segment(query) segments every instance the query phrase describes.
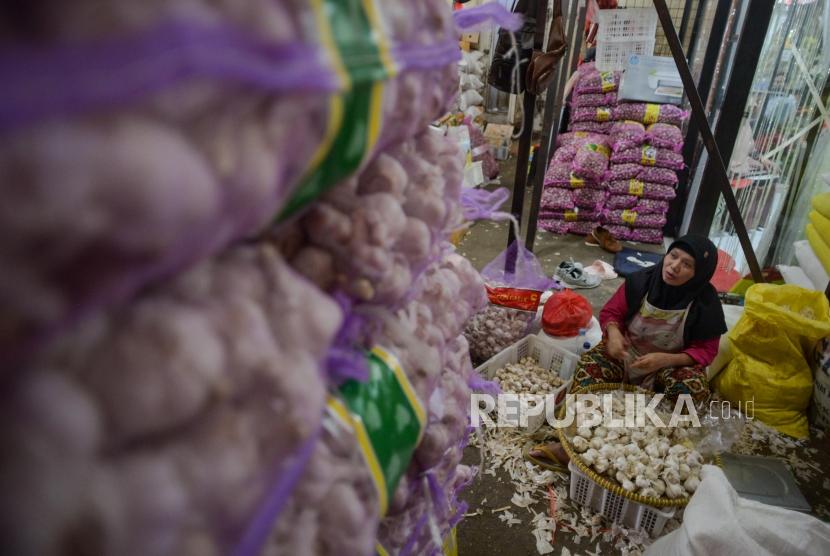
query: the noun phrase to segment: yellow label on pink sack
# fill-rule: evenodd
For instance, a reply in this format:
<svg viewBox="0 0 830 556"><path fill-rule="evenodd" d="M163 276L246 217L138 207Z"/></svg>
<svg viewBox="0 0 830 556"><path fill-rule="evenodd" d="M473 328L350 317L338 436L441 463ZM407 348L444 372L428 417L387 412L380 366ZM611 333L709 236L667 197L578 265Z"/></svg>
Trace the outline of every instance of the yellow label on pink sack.
<svg viewBox="0 0 830 556"><path fill-rule="evenodd" d="M631 179L629 182L629 194L636 196L642 196L644 189L644 184L642 181L635 179Z"/></svg>
<svg viewBox="0 0 830 556"><path fill-rule="evenodd" d="M637 217L637 213L633 211L629 210L623 210L621 217L623 221L627 224L632 225L636 222Z"/></svg>
<svg viewBox="0 0 830 556"><path fill-rule="evenodd" d="M564 217L565 221L570 222L576 222L578 218L578 214L576 212L572 211L567 211L564 213Z"/></svg>
<svg viewBox="0 0 830 556"><path fill-rule="evenodd" d="M660 105L656 104L650 104L646 104L645 113L643 119L643 123L648 124L652 124L657 123L659 119L660 109Z"/></svg>
<svg viewBox="0 0 830 556"><path fill-rule="evenodd" d="M584 138L588 136L588 132L582 131L576 131L575 133L574 131L574 136L578 138Z"/></svg>
<svg viewBox="0 0 830 556"><path fill-rule="evenodd" d="M611 112L610 108L602 107L598 107L596 110L595 120L598 122L608 122L611 118Z"/></svg>
<svg viewBox="0 0 830 556"><path fill-rule="evenodd" d="M600 153L607 157L610 157L611 153L608 147L599 144L593 143L587 143L583 146L589 150Z"/></svg>
<svg viewBox="0 0 830 556"><path fill-rule="evenodd" d="M613 71L608 71L604 72L600 72L601 88L604 93L610 92L616 90L616 84Z"/></svg>
<svg viewBox="0 0 830 556"><path fill-rule="evenodd" d="M657 150L655 147L647 145L642 148L641 164L645 166L653 166L656 164Z"/></svg>
<svg viewBox="0 0 830 556"><path fill-rule="evenodd" d="M585 184L584 179L578 177L571 173L570 176L570 184L572 188L580 188L584 187Z"/></svg>

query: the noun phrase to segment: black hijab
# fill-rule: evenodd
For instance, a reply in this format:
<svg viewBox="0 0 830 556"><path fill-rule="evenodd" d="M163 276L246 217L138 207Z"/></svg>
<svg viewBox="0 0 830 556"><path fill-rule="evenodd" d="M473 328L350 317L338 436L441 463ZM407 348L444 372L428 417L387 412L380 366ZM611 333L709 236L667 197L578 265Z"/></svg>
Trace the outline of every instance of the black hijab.
<svg viewBox="0 0 830 556"><path fill-rule="evenodd" d="M662 277L662 268L663 260L651 267L628 276L625 285L625 290L628 307L626 323L639 311L646 294L649 303L660 309L670 310L683 309L691 305L684 329L684 344L697 340L703 340L718 337L727 330L722 308L716 291L710 282L716 270L718 255L717 248L708 238L691 233L678 239L670 245L667 252L675 248L679 248L693 257L695 261L695 274L689 281L681 286L672 286L665 283Z"/></svg>

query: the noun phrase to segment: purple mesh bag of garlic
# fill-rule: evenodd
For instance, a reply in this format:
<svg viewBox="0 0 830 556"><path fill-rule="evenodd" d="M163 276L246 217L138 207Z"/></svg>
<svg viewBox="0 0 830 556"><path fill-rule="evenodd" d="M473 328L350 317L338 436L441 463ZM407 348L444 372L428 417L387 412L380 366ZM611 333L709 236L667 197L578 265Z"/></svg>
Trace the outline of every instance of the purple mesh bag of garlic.
<svg viewBox="0 0 830 556"><path fill-rule="evenodd" d="M603 106L595 107L592 106L588 107L576 107L572 110L570 118L571 123L590 122L608 122L613 120L613 107L609 106Z"/></svg>
<svg viewBox="0 0 830 556"><path fill-rule="evenodd" d="M573 173L571 163L557 163L552 161L545 175L544 182L544 186L555 186L577 188L601 188L604 186L597 181L587 180L578 176Z"/></svg>
<svg viewBox="0 0 830 556"><path fill-rule="evenodd" d="M609 133L609 144L614 152L626 150L643 144L647 139L645 126L642 123L634 121L621 121L613 124Z"/></svg>
<svg viewBox="0 0 830 556"><path fill-rule="evenodd" d="M583 131L573 131L564 133L557 136L557 147L562 147L568 145L578 145L587 142L591 142L599 144L607 144L608 136L602 134Z"/></svg>
<svg viewBox="0 0 830 556"><path fill-rule="evenodd" d="M538 224L538 228L551 232L551 233L563 235L569 233L571 228L575 223L553 218L540 218Z"/></svg>
<svg viewBox="0 0 830 556"><path fill-rule="evenodd" d="M676 173L670 169L655 167L649 167L634 163L616 164L612 163L608 171L605 175L605 180L610 181L615 181L635 179L648 183L652 183L664 185L675 186L678 182L678 178Z"/></svg>
<svg viewBox="0 0 830 556"><path fill-rule="evenodd" d="M674 125L663 123L656 123L648 126L645 131L646 138L650 144L657 147L671 150L678 153L682 151L684 141L681 129Z"/></svg>
<svg viewBox="0 0 830 556"><path fill-rule="evenodd" d="M578 131L602 134L608 134L614 122L604 122L588 121L586 122L569 122L568 131L578 132Z"/></svg>
<svg viewBox="0 0 830 556"><path fill-rule="evenodd" d="M544 190L541 200L541 210L567 210L575 208L576 205L574 199L575 191L570 189L555 187L549 187Z"/></svg>
<svg viewBox="0 0 830 556"><path fill-rule="evenodd" d="M661 228L631 228L628 237L628 241L635 241L645 243L658 244L662 244L664 237Z"/></svg>
<svg viewBox="0 0 830 556"><path fill-rule="evenodd" d="M608 93L595 93L575 94L572 104L575 108L584 107L614 107L617 103L617 92L610 92Z"/></svg>
<svg viewBox="0 0 830 556"><path fill-rule="evenodd" d="M666 217L662 214L641 214L627 210L605 210L603 221L608 224L626 225L647 228L662 228L666 223Z"/></svg>
<svg viewBox="0 0 830 556"><path fill-rule="evenodd" d="M677 126L681 125L688 117L688 112L674 105L662 104L636 103L620 102L616 107L614 113L614 119L619 120L633 120L642 122L646 124L661 123L671 124Z"/></svg>
<svg viewBox="0 0 830 556"><path fill-rule="evenodd" d="M635 146L621 151L614 152L611 157L611 162L615 164L624 164L633 163L640 164L644 166L650 166L675 170L682 170L685 166L682 155L671 150L654 147L650 145L644 145L639 147Z"/></svg>
<svg viewBox="0 0 830 556"><path fill-rule="evenodd" d="M673 186L653 183L643 182L636 179L630 179L607 182L607 189L609 194L614 195L633 195L638 197L668 201L673 200L676 196L676 192Z"/></svg>
<svg viewBox="0 0 830 556"><path fill-rule="evenodd" d="M605 203L605 208L613 210L622 209L628 209L639 214L665 214L668 209L668 202L658 200L641 198L633 195L610 195Z"/></svg>
<svg viewBox="0 0 830 556"><path fill-rule="evenodd" d="M621 72L617 71L609 71L605 72L593 71L588 71L583 74L575 86L575 90L577 94L598 93L607 93L617 91L620 82Z"/></svg>
<svg viewBox="0 0 830 556"><path fill-rule="evenodd" d="M572 165L573 173L577 176L588 180L597 181L601 180L608 168L610 150L604 145L592 143L584 143L578 147Z"/></svg>

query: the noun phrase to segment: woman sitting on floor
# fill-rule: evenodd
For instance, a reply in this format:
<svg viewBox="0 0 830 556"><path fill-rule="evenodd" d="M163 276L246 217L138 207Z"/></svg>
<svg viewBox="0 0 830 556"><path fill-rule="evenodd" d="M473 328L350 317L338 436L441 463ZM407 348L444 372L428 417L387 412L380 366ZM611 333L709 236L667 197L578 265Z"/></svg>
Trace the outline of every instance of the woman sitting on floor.
<svg viewBox="0 0 830 556"><path fill-rule="evenodd" d="M709 396L706 368L717 355L720 337L726 330L724 315L716 290L709 282L716 269L718 255L716 247L705 237L690 234L674 241L659 264L631 275L606 304L599 315L604 340L582 356L577 365L571 391L597 383L631 383L646 389L663 392L669 400L688 393L696 403L704 402ZM567 455L558 443L538 447L530 452L532 460L545 459L567 464Z"/></svg>

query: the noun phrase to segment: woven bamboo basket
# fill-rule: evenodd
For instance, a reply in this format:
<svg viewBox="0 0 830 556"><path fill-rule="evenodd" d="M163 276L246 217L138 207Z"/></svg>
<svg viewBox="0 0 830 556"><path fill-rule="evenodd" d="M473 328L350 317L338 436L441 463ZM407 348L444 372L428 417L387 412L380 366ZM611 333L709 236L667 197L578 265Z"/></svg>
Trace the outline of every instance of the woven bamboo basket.
<svg viewBox="0 0 830 556"><path fill-rule="evenodd" d="M596 472L583 462L579 454L573 447L569 438L575 431L575 424L561 430L559 435L562 446L569 456L573 465L581 472L605 490L634 502L656 508L683 507L689 503L689 497L672 498L664 497L647 497L624 490L617 482ZM655 393L629 384L613 383L602 383L580 388L572 393L577 394L593 393L620 390L631 392L638 392L650 395ZM710 463L721 466L720 458L716 455ZM567 401L560 409L560 416L565 414Z"/></svg>

